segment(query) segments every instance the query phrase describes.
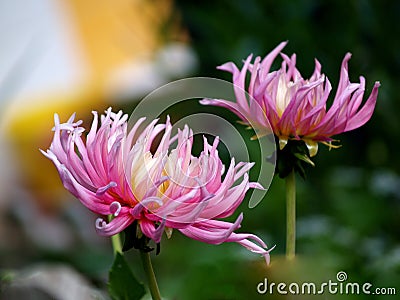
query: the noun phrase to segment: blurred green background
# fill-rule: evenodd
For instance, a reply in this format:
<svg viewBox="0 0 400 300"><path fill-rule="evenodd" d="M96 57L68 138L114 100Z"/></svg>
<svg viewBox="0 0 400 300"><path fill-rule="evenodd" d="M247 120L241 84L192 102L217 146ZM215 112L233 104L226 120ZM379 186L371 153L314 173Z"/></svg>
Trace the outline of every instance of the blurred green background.
<svg viewBox="0 0 400 300"><path fill-rule="evenodd" d="M335 90L341 62L346 52L353 53L349 66L351 81L357 81L360 75L366 76L367 84L366 94L369 94L375 81L381 82L376 110L371 120L361 128L336 137L343 147L330 151L322 145L314 160L316 167L307 169L307 180L297 177L297 224L298 232L296 261L290 265L284 261L285 241L285 208L283 179L275 178L264 200L255 209L248 209L246 199L238 210L244 212L244 220L240 231L256 233L270 246L277 245L271 256L271 265L267 268L262 259L235 244L209 245L188 239L175 231L171 240L162 240L160 255L152 257L162 293L166 299L311 299L366 299L363 295L342 295L298 296L257 295L256 285L267 277L269 281L301 282L308 281L323 282L336 279L336 272L345 271L348 276L347 282L372 283L373 287L395 287L400 294L400 164L398 152L400 145L400 96L396 89L400 76L400 1L263 1L259 0L233 1L180 1L173 3L174 9L189 37L188 42L197 56L198 66L189 76L205 76L231 80L228 73L216 70L216 66L231 60L239 65L250 52L263 57L281 41L288 39L289 43L283 51L287 54L297 53L297 65L305 78L312 74L315 57L321 62L323 71L329 78ZM65 263L76 269L100 289L105 289L108 268L112 261L111 248L106 239L99 239L92 243L85 237L95 234L93 228L86 228L87 233L83 237L77 225L74 235L80 236L73 247L54 249L29 244L29 238L23 236L13 249L2 250L2 270L16 270L40 262ZM184 112L206 111L222 115L235 124L236 116L217 108L203 107L192 100L179 109L171 108L170 115L180 116ZM129 251L127 255L137 275L144 278L137 252ZM129 101L112 105L130 112L139 99L134 97ZM398 296L369 295L367 299L397 299ZM70 220L76 218L63 211L61 217ZM19 221L12 212L8 218L17 225ZM234 125L246 136L252 136L239 125ZM249 140L248 148L255 147Z"/></svg>

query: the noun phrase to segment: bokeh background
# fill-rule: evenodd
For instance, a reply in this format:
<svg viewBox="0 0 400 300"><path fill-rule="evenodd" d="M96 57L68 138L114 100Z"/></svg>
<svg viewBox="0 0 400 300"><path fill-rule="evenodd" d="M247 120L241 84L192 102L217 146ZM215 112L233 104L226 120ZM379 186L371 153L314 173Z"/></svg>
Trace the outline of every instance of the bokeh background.
<svg viewBox="0 0 400 300"><path fill-rule="evenodd" d="M351 52L350 79L357 81L359 75L366 76L368 94L376 80L381 82L377 107L371 120L360 129L338 136L343 147L330 151L322 146L315 159L316 167L307 169L307 180L297 178L298 220L297 261L291 264L284 262L285 228L284 181L275 177L264 200L255 209L248 209L246 199L238 210L245 212L241 231L257 233L270 245L276 245L270 267L266 267L261 258L234 244L213 246L190 240L176 232L170 240L163 240L160 254L153 259L161 290L166 299L295 299L276 295L258 296L256 285L263 280L294 282L335 280L337 271L346 271L349 282L370 282L375 287L395 287L400 294L400 139L400 98L397 88L400 77L400 1L263 1L259 0L225 1L119 0L115 1L41 0L35 1L0 1L0 147L0 253L1 289L17 299L89 299L94 292L100 299L106 297L108 271L113 259L110 240L96 236L94 225L95 217L64 191L54 166L38 152L48 147L52 137L53 113L58 112L63 120L74 112L89 125L92 110L102 111L110 106L130 113L141 98L157 87L176 79L194 76L205 76L230 80L229 75L214 68L228 60L240 64L249 53L264 56L281 41L289 40L285 53L296 53L298 67L305 77L311 75L317 57L334 87L338 80L340 64L346 52ZM197 112L210 112L223 116L234 124L237 117L220 109L199 106L195 99L167 112L176 117ZM136 275L143 280L141 265L136 251L126 253ZM353 295L325 295L319 299L358 299ZM370 295L369 299L395 299L399 296ZM236 124L246 138L252 135ZM61 291L69 286L70 298Z"/></svg>

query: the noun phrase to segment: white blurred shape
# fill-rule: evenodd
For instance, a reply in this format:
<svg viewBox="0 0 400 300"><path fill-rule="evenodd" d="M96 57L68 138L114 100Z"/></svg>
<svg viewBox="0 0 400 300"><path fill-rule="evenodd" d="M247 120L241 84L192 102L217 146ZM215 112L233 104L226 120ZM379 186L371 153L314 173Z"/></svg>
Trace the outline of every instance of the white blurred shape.
<svg viewBox="0 0 400 300"><path fill-rule="evenodd" d="M133 98L141 97L169 82L171 79L175 79L186 76L195 70L198 64L197 58L193 50L188 45L180 43L170 43L161 48L156 55L154 59L147 58L133 60L130 64L127 64L117 69L110 77L109 85L107 89L107 93L117 100L130 100Z"/></svg>
<svg viewBox="0 0 400 300"><path fill-rule="evenodd" d="M370 184L370 188L373 193L379 196L393 196L400 200L400 176L389 170L381 170L373 173Z"/></svg>
<svg viewBox="0 0 400 300"><path fill-rule="evenodd" d="M187 75L194 71L197 66L197 59L195 54L193 50L188 46L184 44L178 43L170 43L161 48L158 54L156 63L159 67L161 72L168 76L173 77L182 77Z"/></svg>
<svg viewBox="0 0 400 300"><path fill-rule="evenodd" d="M38 104L33 102L32 98L51 92L67 92L79 85L85 77L87 69L81 56L71 20L68 17L68 10L61 1L45 0L26 1L22 0L0 1L0 39L2 43L0 50L0 104L3 110L6 103L12 112L11 115L15 115L21 107L32 107Z"/></svg>
<svg viewBox="0 0 400 300"><path fill-rule="evenodd" d="M24 299L44 299L67 300L71 300L80 299L84 300L95 299L109 299L104 293L94 288L87 279L68 266L62 265L50 266L52 265L39 265L17 273L11 284L5 287L0 298L9 300Z"/></svg>

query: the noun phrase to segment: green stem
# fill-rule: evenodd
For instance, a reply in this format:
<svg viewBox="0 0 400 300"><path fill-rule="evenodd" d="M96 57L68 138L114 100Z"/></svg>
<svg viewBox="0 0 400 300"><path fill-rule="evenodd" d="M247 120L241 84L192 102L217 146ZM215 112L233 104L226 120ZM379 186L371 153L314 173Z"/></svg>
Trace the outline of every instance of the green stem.
<svg viewBox="0 0 400 300"><path fill-rule="evenodd" d="M112 236L111 235L111 240L114 253L114 255L118 253L121 253L122 255L122 245L121 243L120 234L116 234ZM109 223L113 218L113 216L111 215L109 215Z"/></svg>
<svg viewBox="0 0 400 300"><path fill-rule="evenodd" d="M140 254L143 265L144 270L147 278L148 284L152 298L154 300L161 300L161 296L160 293L151 261L150 254L149 252L140 251Z"/></svg>
<svg viewBox="0 0 400 300"><path fill-rule="evenodd" d="M287 220L286 237L286 259L293 259L295 256L295 251L296 229L296 195L295 172L293 168L292 170L286 178L286 216Z"/></svg>

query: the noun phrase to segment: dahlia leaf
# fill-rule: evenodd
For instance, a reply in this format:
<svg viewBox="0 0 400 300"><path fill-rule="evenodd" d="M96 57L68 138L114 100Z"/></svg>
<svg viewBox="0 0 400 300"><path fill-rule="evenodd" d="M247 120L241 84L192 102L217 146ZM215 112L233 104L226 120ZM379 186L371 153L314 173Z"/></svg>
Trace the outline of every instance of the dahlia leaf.
<svg viewBox="0 0 400 300"><path fill-rule="evenodd" d="M143 284L136 279L129 266L121 253L117 253L113 264L111 269L109 273L109 277L108 290L110 295L113 300L139 300L144 296L146 292Z"/></svg>

